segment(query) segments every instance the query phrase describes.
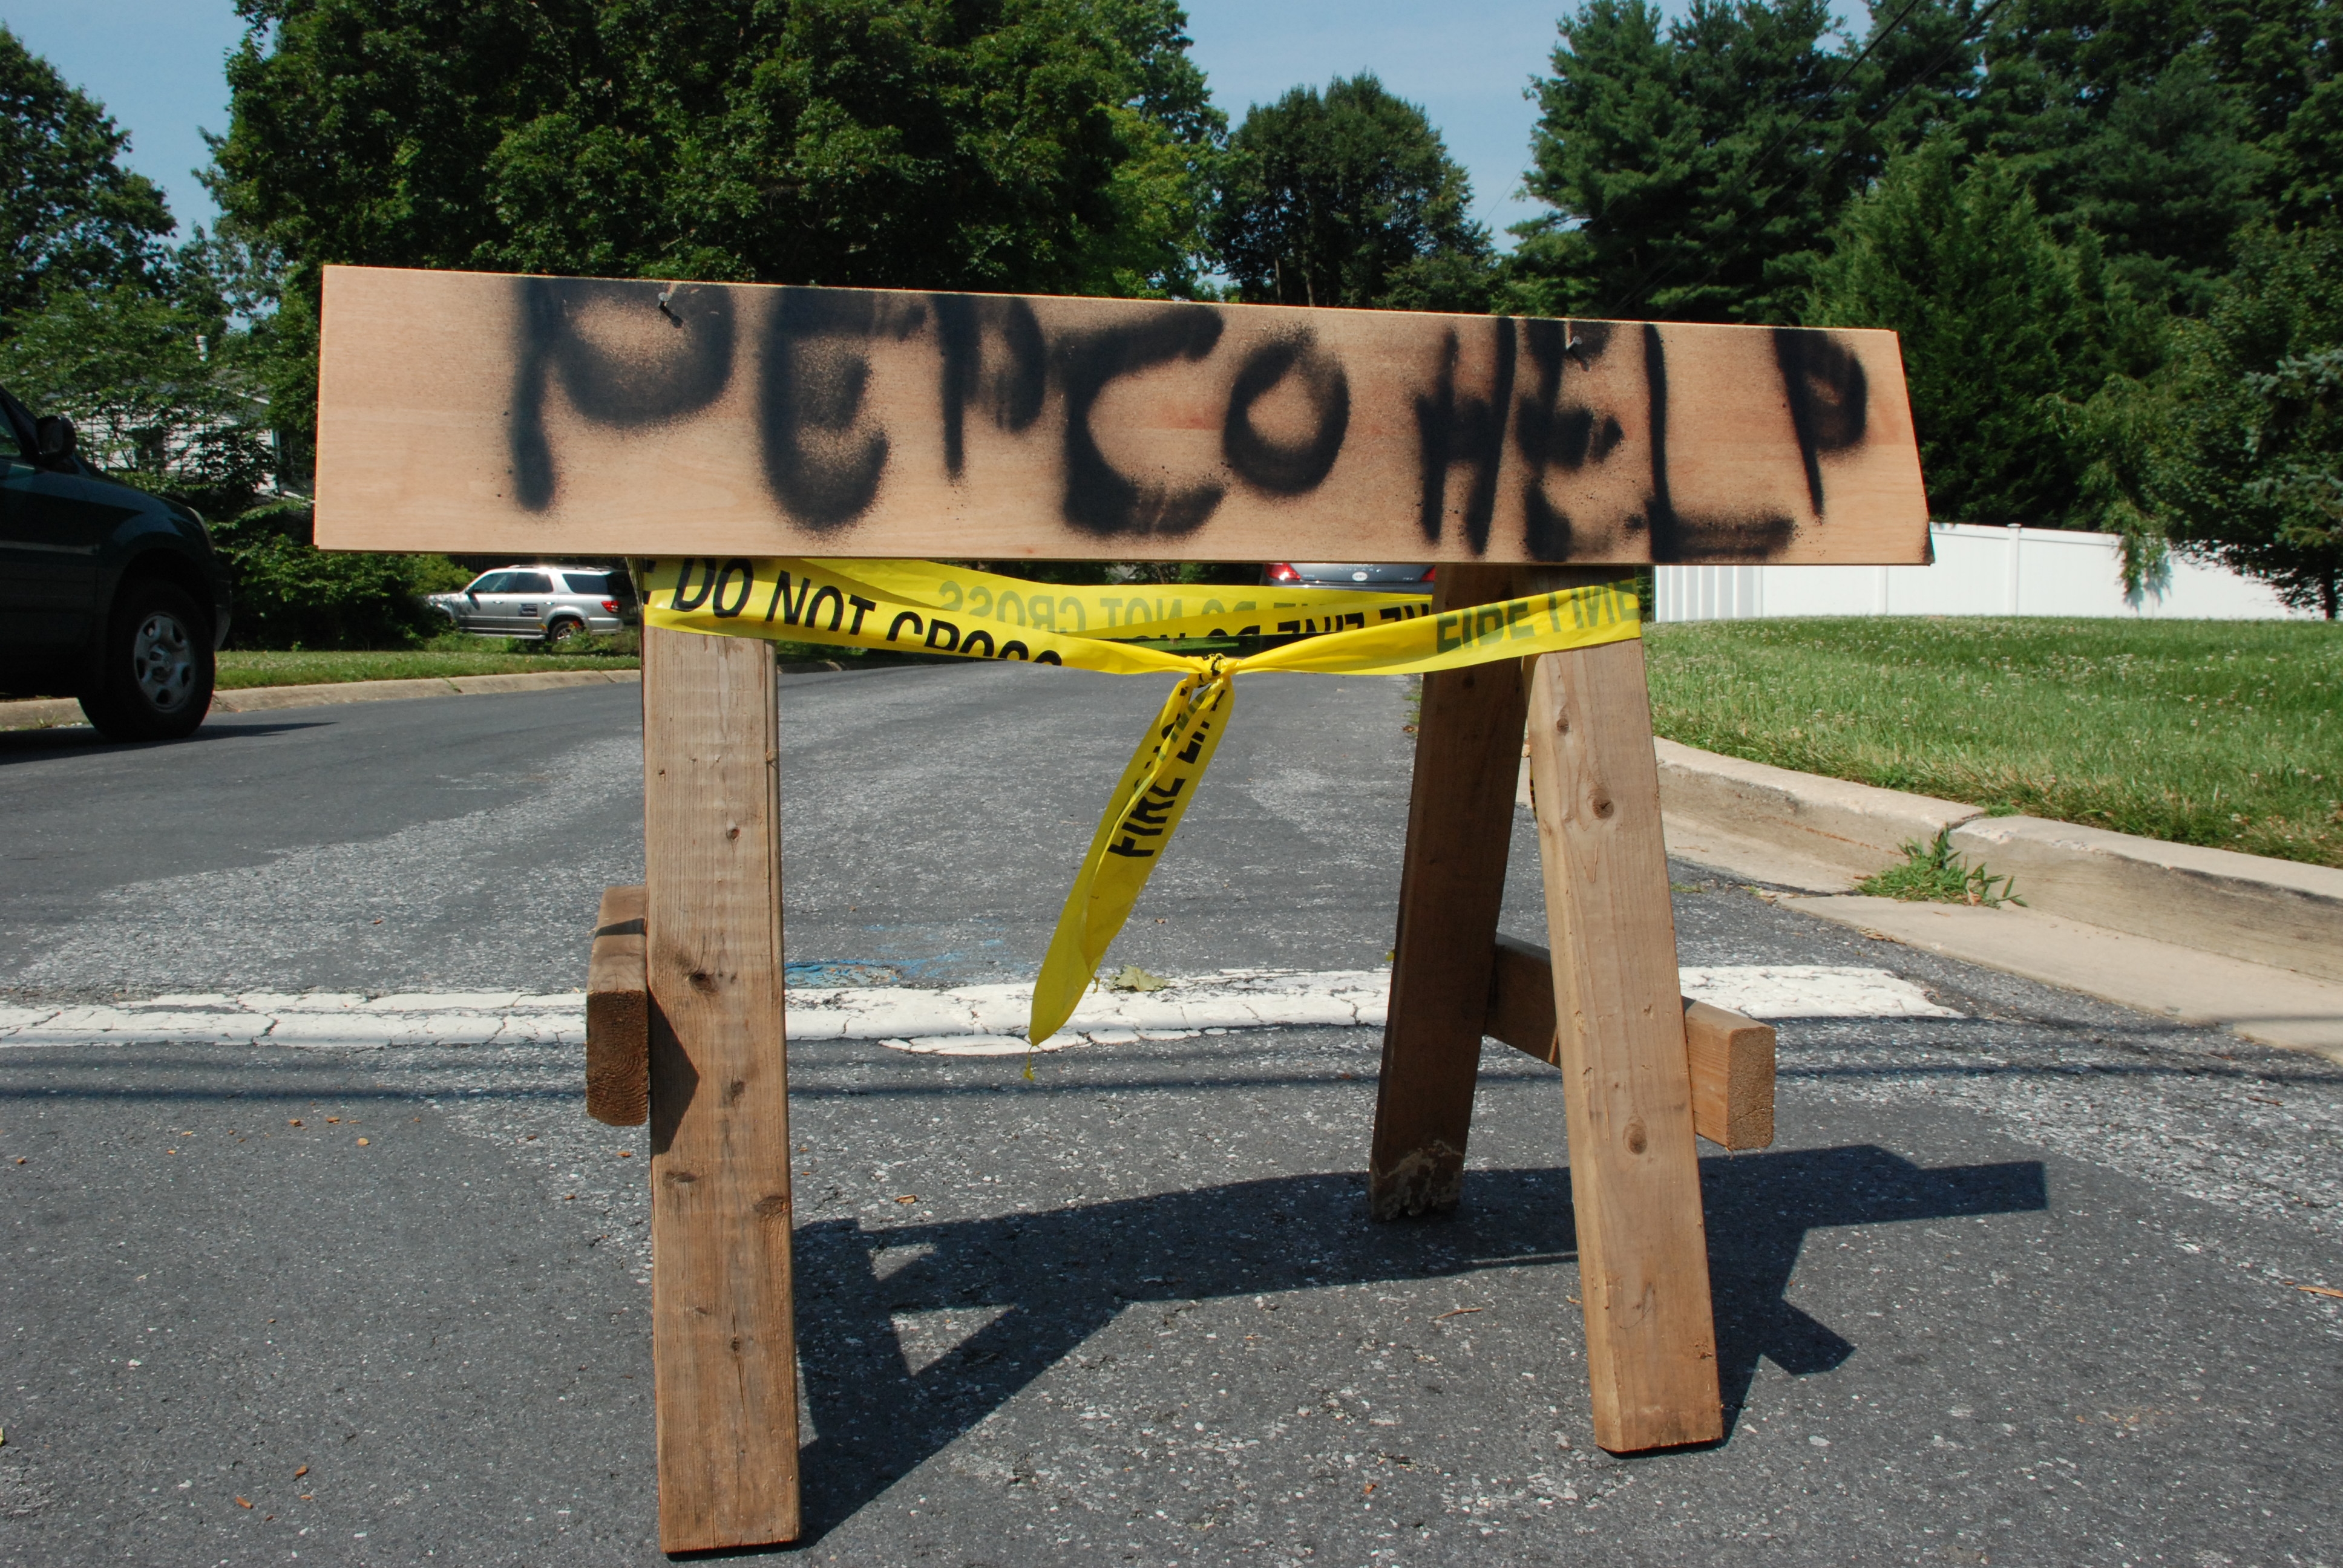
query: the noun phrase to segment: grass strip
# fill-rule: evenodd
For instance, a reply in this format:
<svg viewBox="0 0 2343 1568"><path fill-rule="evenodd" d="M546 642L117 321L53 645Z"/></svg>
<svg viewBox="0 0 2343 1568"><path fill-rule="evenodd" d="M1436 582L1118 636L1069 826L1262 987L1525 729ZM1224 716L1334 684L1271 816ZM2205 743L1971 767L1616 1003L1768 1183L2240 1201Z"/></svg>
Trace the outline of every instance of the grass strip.
<svg viewBox="0 0 2343 1568"><path fill-rule="evenodd" d="M635 655L581 655L501 652L492 644L479 651L428 649L380 651L224 651L217 656L217 688L224 689L563 670L634 668L640 662Z"/></svg>
<svg viewBox="0 0 2343 1568"><path fill-rule="evenodd" d="M1799 770L2172 841L2343 868L2343 627L2331 623L1961 618L1848 618L1685 623L1647 628L1654 729L1660 735L1708 750Z"/></svg>

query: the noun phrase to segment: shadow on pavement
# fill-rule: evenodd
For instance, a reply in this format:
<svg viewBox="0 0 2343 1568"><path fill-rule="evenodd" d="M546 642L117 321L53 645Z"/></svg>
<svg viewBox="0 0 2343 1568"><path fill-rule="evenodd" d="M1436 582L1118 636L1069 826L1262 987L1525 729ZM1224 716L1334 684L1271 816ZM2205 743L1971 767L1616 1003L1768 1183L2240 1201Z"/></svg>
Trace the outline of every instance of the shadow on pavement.
<svg viewBox="0 0 2343 1568"><path fill-rule="evenodd" d="M802 1454L807 1547L994 1411L1131 1305L1278 1292L1573 1261L1576 1256L1567 1169L1473 1171L1463 1208L1445 1221L1377 1226L1363 1222L1360 1178L1338 1173L1276 1178L1037 1213L867 1231L853 1219L809 1222L797 1232L798 1335L814 1438ZM1835 1369L1855 1346L1783 1299L1807 1231L2046 1209L2045 1170L2036 1161L1927 1170L1874 1146L1712 1158L1702 1168L1727 1424L1739 1412L1761 1355L1797 1376ZM914 1372L896 1324L897 1313L1008 1309L962 1342Z"/></svg>
<svg viewBox="0 0 2343 1568"><path fill-rule="evenodd" d="M177 740L111 742L92 729L79 726L0 731L0 766L58 754L94 755L142 751L232 739L257 738L325 726L330 720L222 723L217 718L207 721L192 734Z"/></svg>

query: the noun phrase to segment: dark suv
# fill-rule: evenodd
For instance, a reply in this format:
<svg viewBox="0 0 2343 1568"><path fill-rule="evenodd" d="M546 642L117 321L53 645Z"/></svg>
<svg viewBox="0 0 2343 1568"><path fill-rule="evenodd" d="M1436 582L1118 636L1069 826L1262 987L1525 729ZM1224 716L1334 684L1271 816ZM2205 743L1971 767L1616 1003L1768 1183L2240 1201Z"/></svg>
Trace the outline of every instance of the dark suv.
<svg viewBox="0 0 2343 1568"><path fill-rule="evenodd" d="M0 389L0 689L12 696L72 691L94 726L111 739L144 740L181 738L196 729L211 705L216 650L226 638L230 608L227 578L197 514L185 507L106 478L76 456L74 426L63 417L34 417L15 398Z"/></svg>

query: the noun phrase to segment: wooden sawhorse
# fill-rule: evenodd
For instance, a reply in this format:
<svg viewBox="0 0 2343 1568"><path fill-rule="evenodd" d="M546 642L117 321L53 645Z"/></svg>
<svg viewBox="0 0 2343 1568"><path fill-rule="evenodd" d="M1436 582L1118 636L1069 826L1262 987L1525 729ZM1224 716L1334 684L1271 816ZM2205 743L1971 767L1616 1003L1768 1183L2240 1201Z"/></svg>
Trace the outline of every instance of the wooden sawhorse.
<svg viewBox="0 0 2343 1568"><path fill-rule="evenodd" d="M1882 331L1544 319L943 292L543 277L329 266L321 285L316 542L330 549L659 557L1257 560L1272 556L1445 558L1439 592L1453 609L1646 564L1918 565L1929 560L1926 498L1896 337ZM1722 1431L1694 1136L1754 1141L1764 1030L1685 1007L1680 998L1641 642L1627 641L1426 677L1369 1190L1378 1216L1435 1212L1458 1201L1480 1042L1493 1032L1563 1070L1597 1440L1622 1452L1713 1441ZM590 1104L616 1119L650 1121L661 1542L671 1552L784 1542L799 1533L777 723L770 650L756 639L650 630L645 637L646 885L633 908L614 899L588 1002ZM1495 937L1524 718L1535 786L1552 954ZM988 644L1008 658L1011 625L1064 630L1061 605L1003 618L990 593Z"/></svg>
<svg viewBox="0 0 2343 1568"><path fill-rule="evenodd" d="M1735 1150L1772 1141L1774 1030L1680 995L1640 640L1425 676L1369 1185L1375 1219L1440 1213L1457 1205L1482 1040L1489 1035L1563 1068L1595 1433L1605 1449L1630 1452L1709 1442L1723 1436L1694 1132ZM607 892L588 970L588 1110L621 1126L649 1121L661 1543L671 1552L795 1538L799 1501L778 786L779 741L769 653L757 641L653 630L645 635L646 885ZM1551 951L1497 933L1525 713L1545 883ZM1555 568L1443 567L1443 608L1571 585Z"/></svg>

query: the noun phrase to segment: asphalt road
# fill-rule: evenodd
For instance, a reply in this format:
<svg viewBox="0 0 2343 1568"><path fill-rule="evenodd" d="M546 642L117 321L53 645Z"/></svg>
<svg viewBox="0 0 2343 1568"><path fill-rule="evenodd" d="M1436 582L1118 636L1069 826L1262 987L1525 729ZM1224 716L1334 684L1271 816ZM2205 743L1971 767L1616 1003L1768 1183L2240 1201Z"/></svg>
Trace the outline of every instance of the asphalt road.
<svg viewBox="0 0 2343 1568"><path fill-rule="evenodd" d="M1877 1562L2237 1564L2343 1563L2343 1301L2295 1287L2343 1287L2343 1071L1860 938L1676 866L1683 961L1870 964L1917 981L1960 1019L1785 1021L1777 1147L1703 1164L1730 1436L1715 1449L1620 1461L1590 1440L1557 1075L1499 1046L1485 1055L1464 1209L1451 1221L1374 1226L1360 1186L1378 1042L1372 1030L1293 1030L1065 1051L1022 1081L1014 1059L910 1057L858 1041L793 1050L809 1557L853 1564ZM356 1052L155 1045L0 1050L0 1565L656 1562L640 1136L581 1116L574 1053L548 1046ZM122 749L60 732L0 738L0 1004L226 990L572 990L599 887L639 876L639 754L631 689L589 689L224 718L180 747ZM790 678L782 686L790 957L893 966L916 985L1030 975L1107 784L1161 696L1157 683L991 666ZM1410 744L1401 683L1298 678L1251 681L1212 778L1114 958L1156 970L1368 967L1388 949ZM1533 844L1516 833L1507 927L1541 928Z"/></svg>

